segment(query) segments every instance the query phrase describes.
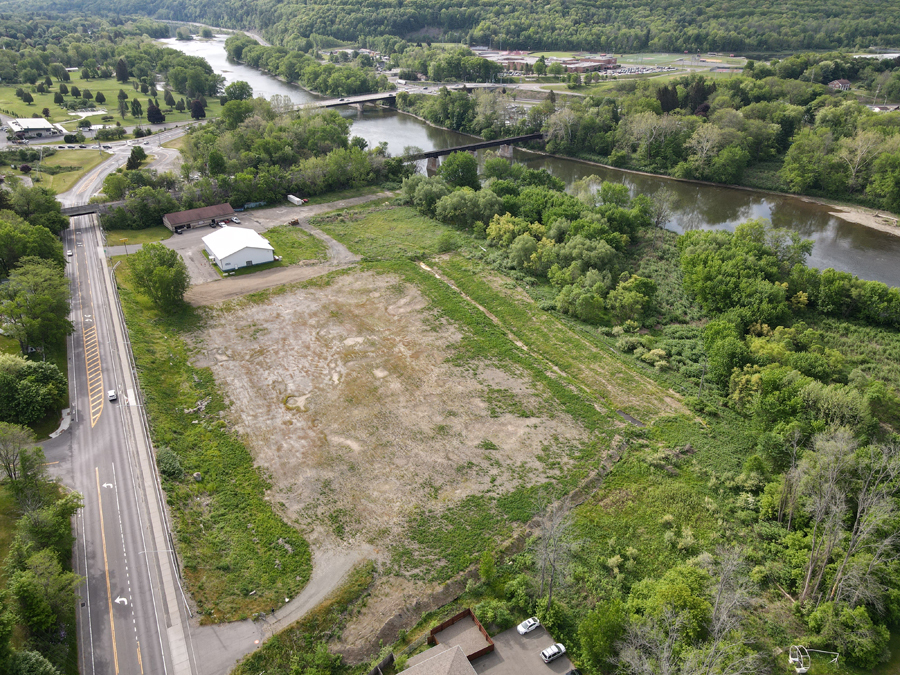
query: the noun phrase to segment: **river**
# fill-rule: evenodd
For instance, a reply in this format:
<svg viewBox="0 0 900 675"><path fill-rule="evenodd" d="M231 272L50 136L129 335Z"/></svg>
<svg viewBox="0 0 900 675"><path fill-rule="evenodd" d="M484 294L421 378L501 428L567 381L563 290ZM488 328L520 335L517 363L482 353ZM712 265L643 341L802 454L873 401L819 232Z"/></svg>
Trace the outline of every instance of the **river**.
<svg viewBox="0 0 900 675"><path fill-rule="evenodd" d="M626 183L633 194L652 194L665 186L676 195L674 214L667 228L680 233L695 229L733 229L740 223L753 218L767 218L777 226L797 230L803 237L814 240L814 247L808 261L811 266L847 271L865 279L882 281L892 286L900 286L900 237L846 221L831 215L829 207L787 196L690 183L608 169L573 160L543 156L516 149L515 158L533 168L544 168L567 183L595 174L603 180ZM352 121L351 134L365 139L371 148L386 141L389 152L400 155L406 146L415 146L424 150L442 149L474 142L472 137L431 126L413 117L387 109L366 108L362 113L354 109L342 110L342 114ZM254 94L269 97L276 94L286 95L296 102L313 101L316 96L246 66L229 63L225 57L224 36L211 40L178 41L171 39L160 41L187 54L204 57L216 72L224 76L227 84L240 79L246 81L253 87Z"/></svg>

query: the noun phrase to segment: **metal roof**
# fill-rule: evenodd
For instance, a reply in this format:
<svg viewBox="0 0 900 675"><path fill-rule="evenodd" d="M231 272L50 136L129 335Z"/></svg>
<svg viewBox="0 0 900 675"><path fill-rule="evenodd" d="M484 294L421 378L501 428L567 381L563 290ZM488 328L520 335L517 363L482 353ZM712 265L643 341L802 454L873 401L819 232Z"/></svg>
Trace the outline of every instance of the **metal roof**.
<svg viewBox="0 0 900 675"><path fill-rule="evenodd" d="M225 203L216 205L167 214L164 217L171 227L173 227L199 221L223 217L231 217L234 213L233 207L229 204Z"/></svg>
<svg viewBox="0 0 900 675"><path fill-rule="evenodd" d="M275 250L267 240L254 230L243 228L225 226L202 238L204 244L215 258L222 260L245 248Z"/></svg>

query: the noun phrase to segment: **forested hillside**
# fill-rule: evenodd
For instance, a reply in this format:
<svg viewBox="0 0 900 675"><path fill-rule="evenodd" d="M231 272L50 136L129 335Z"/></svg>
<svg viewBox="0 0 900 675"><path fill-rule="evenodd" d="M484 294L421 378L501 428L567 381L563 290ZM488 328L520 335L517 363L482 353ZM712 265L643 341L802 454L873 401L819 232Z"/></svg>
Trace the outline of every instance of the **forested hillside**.
<svg viewBox="0 0 900 675"><path fill-rule="evenodd" d="M476 44L492 44L510 48L545 49L584 49L606 51L651 51L712 50L748 52L886 46L895 45L900 34L900 5L874 0L838 0L828 3L800 0L772 3L756 0L740 3L724 3L708 0L687 4L665 0L617 0L601 3L584 0L510 3L492 0L476 3L458 3L447 0L374 0L363 3L333 0L310 2L271 0L124 0L115 5L116 12L146 14L158 19L196 21L223 27L260 29L272 42L294 48L298 40L314 35L326 35L351 42L384 35L436 37L441 35ZM44 0L40 7L65 11L79 10L102 14L110 11L108 0Z"/></svg>

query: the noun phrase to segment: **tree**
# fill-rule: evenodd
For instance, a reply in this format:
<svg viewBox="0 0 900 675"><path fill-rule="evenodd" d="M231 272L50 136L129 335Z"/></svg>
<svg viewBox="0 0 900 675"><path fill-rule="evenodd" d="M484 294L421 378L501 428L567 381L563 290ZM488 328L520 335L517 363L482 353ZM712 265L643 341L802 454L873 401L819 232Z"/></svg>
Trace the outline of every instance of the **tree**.
<svg viewBox="0 0 900 675"><path fill-rule="evenodd" d="M578 627L578 636L583 656L591 667L596 671L605 672L610 669L612 660L615 655L615 645L622 635L625 625L626 616L622 603L616 599L598 605L583 618Z"/></svg>
<svg viewBox="0 0 900 675"><path fill-rule="evenodd" d="M196 120L205 119L206 115L204 107L202 103L199 99L196 99L191 102L191 117Z"/></svg>
<svg viewBox="0 0 900 675"><path fill-rule="evenodd" d="M162 113L159 107L154 104L150 104L147 108L147 119L150 124L161 124L165 122L166 118Z"/></svg>
<svg viewBox="0 0 900 675"><path fill-rule="evenodd" d="M140 251L130 256L129 264L137 289L148 297L164 312L173 312L182 304L184 294L190 284L186 265L177 252L159 243L144 244Z"/></svg>
<svg viewBox="0 0 900 675"><path fill-rule="evenodd" d="M41 115L46 118L49 118L51 114L49 108L45 108L43 109L42 110Z"/></svg>
<svg viewBox="0 0 900 675"><path fill-rule="evenodd" d="M15 424L0 421L0 464L9 481L14 482L20 478L21 472L20 460L24 452L34 446L35 440L33 432L28 428Z"/></svg>
<svg viewBox="0 0 900 675"><path fill-rule="evenodd" d="M34 101L33 97L30 92L24 92L22 98L23 102L24 102L29 105Z"/></svg>
<svg viewBox="0 0 900 675"><path fill-rule="evenodd" d="M225 159L221 152L217 149L213 148L209 153L207 167L209 175L214 176L224 174L226 171L226 164Z"/></svg>
<svg viewBox="0 0 900 675"><path fill-rule="evenodd" d="M177 109L180 113L184 111L186 107L185 100L182 98L178 100L178 101L175 105L176 111Z"/></svg>
<svg viewBox="0 0 900 675"><path fill-rule="evenodd" d="M130 108L131 110L131 115L136 118L141 118L143 115L143 109L142 105L138 99L135 98L131 100L131 104Z"/></svg>
<svg viewBox="0 0 900 675"><path fill-rule="evenodd" d="M63 94L57 91L54 95L54 103L58 105L63 104L65 101Z"/></svg>
<svg viewBox="0 0 900 675"><path fill-rule="evenodd" d="M71 95L75 98L79 98L81 97L81 93L78 87L73 85L70 91Z"/></svg>
<svg viewBox="0 0 900 675"><path fill-rule="evenodd" d="M165 90L164 94L164 98L165 104L171 108L175 106L176 103L172 94L170 90Z"/></svg>
<svg viewBox="0 0 900 675"><path fill-rule="evenodd" d="M128 112L128 105L125 99L120 99L118 102L118 110L122 119L124 119Z"/></svg>
<svg viewBox="0 0 900 675"><path fill-rule="evenodd" d="M50 261L30 256L21 259L17 268L11 272L8 283L0 289L0 311L6 318L8 331L18 342L24 355L30 345L58 344L65 336L73 332L73 326L67 318L70 310L70 292L68 282L59 266Z"/></svg>
<svg viewBox="0 0 900 675"><path fill-rule="evenodd" d="M228 100L222 108L221 117L225 122L226 128L232 130L236 128L253 114L253 103L249 101L237 100Z"/></svg>
<svg viewBox="0 0 900 675"><path fill-rule="evenodd" d="M225 87L224 92L225 96L230 100L242 101L251 99L253 95L252 88L250 84L244 81L237 81Z"/></svg>
<svg viewBox="0 0 900 675"><path fill-rule="evenodd" d="M121 101L129 98L129 95L122 89L121 88L117 95L117 100Z"/></svg>
<svg viewBox="0 0 900 675"><path fill-rule="evenodd" d="M570 515L570 505L567 499L563 499L548 506L541 516L540 525L537 541L537 561L540 568L540 597L547 588L547 606L551 608L554 585L560 582L568 562L569 545L566 536L571 522ZM540 501L548 498L544 496Z"/></svg>
<svg viewBox="0 0 900 675"><path fill-rule="evenodd" d="M438 173L448 184L454 187L469 187L475 190L479 190L481 186L478 177L478 167L476 158L467 152L455 152L446 157L440 167Z"/></svg>
<svg viewBox="0 0 900 675"><path fill-rule="evenodd" d="M8 675L60 675L60 671L44 656L38 651L17 651L10 660Z"/></svg>
<svg viewBox="0 0 900 675"><path fill-rule="evenodd" d="M128 81L130 77L129 71L127 63L124 58L119 58L116 64L115 71L117 81L124 83Z"/></svg>
<svg viewBox="0 0 900 675"><path fill-rule="evenodd" d="M69 218L61 214L61 204L57 200L54 192L42 187L27 187L20 184L13 191L11 205L16 214L33 225L39 225L44 227L54 234L58 234L69 225ZM43 257L48 257L41 253L35 253Z"/></svg>
<svg viewBox="0 0 900 675"><path fill-rule="evenodd" d="M61 83L58 88L60 94L66 95L70 92L66 84L62 83ZM67 72L64 69L63 72Z"/></svg>
<svg viewBox="0 0 900 675"><path fill-rule="evenodd" d="M87 100L93 100L94 97L92 93L89 89L84 89L82 92L82 98L86 99Z"/></svg>
<svg viewBox="0 0 900 675"><path fill-rule="evenodd" d="M106 102L106 98L102 91L101 91L96 94L96 95L94 100L99 104L103 104Z"/></svg>
<svg viewBox="0 0 900 675"><path fill-rule="evenodd" d="M27 559L23 569L17 571L11 576L9 587L18 607L18 616L31 633L46 634L63 630L70 632L75 626L76 589L84 580L73 573L64 571L54 551L50 549L44 549L36 552Z"/></svg>

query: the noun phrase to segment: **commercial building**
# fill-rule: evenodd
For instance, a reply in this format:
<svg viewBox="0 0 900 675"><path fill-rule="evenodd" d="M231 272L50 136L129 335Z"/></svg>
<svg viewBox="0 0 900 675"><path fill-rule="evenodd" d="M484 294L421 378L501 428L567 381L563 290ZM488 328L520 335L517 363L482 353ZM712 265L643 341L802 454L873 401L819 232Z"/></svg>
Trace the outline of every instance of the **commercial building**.
<svg viewBox="0 0 900 675"><path fill-rule="evenodd" d="M233 207L226 203L163 215L163 223L170 230L190 229L196 227L209 225L235 216Z"/></svg>
<svg viewBox="0 0 900 675"><path fill-rule="evenodd" d="M202 238L205 249L211 260L223 271L231 271L245 267L274 261L274 249L268 241L254 230L244 228L225 226Z"/></svg>
<svg viewBox="0 0 900 675"><path fill-rule="evenodd" d="M31 138L46 137L68 133L61 125L53 124L49 120L42 118L23 118L10 120L8 124L10 130L18 139Z"/></svg>

